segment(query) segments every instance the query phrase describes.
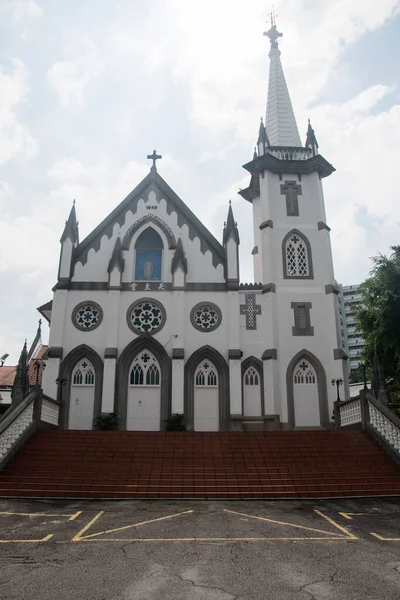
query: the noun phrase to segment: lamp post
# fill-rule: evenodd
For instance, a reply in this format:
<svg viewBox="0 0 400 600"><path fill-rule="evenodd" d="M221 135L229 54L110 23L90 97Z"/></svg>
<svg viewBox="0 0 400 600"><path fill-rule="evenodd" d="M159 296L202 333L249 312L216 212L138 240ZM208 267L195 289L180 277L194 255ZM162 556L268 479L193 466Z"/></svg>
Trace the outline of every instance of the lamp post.
<svg viewBox="0 0 400 600"><path fill-rule="evenodd" d="M337 402L340 402L340 398L339 389L340 385L344 384L343 383L343 381L340 377L340 379L332 379L331 383L332 383L333 386L336 385L337 391Z"/></svg>
<svg viewBox="0 0 400 600"><path fill-rule="evenodd" d="M44 369L46 368L46 364L42 361L38 359L39 360L36 360L34 364L34 368L36 373L36 380L35 385L38 386L39 386L39 378L41 371L43 374Z"/></svg>
<svg viewBox="0 0 400 600"><path fill-rule="evenodd" d="M0 357L0 367L2 367L5 361L9 355L9 354L6 353L4 354Z"/></svg>
<svg viewBox="0 0 400 600"><path fill-rule="evenodd" d="M60 401L62 401L63 391L63 385L64 387L68 379L64 378L59 378L59 377L54 381L58 384L59 388L58 399Z"/></svg>
<svg viewBox="0 0 400 600"><path fill-rule="evenodd" d="M363 374L364 389L367 389L366 371L366 367L365 363L361 363L358 365L362 368Z"/></svg>

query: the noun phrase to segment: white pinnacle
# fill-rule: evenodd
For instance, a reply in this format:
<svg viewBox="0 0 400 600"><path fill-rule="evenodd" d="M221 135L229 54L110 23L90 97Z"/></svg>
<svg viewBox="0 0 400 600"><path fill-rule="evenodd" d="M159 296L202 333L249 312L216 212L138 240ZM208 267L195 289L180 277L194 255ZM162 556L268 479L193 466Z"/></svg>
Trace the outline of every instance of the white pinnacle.
<svg viewBox="0 0 400 600"><path fill-rule="evenodd" d="M268 93L266 117L266 129L269 141L271 146L296 147L302 146L293 110L280 59L281 54L278 48L275 39L275 43L271 43L271 49L269 54L270 60L269 82Z"/></svg>

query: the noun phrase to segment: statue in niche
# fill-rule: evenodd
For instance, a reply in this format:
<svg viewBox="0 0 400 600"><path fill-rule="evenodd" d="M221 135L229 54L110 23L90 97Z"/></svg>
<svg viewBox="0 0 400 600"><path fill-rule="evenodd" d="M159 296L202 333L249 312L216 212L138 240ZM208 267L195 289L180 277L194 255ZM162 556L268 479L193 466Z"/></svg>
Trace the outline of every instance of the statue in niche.
<svg viewBox="0 0 400 600"><path fill-rule="evenodd" d="M143 267L143 274L144 280L148 280L146 281L152 280L154 271L154 266L149 256L147 256L146 260Z"/></svg>

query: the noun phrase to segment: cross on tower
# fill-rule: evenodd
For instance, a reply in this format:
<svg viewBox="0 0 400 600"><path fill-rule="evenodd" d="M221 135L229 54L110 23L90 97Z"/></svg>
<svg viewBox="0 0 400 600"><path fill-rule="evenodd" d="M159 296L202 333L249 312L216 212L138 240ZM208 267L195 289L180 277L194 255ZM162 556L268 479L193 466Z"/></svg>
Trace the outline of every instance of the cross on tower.
<svg viewBox="0 0 400 600"><path fill-rule="evenodd" d="M240 306L240 315L246 315L246 330L253 330L257 329L257 325L256 316L261 314L261 305L256 305L256 299L255 294L245 294L245 304Z"/></svg>
<svg viewBox="0 0 400 600"><path fill-rule="evenodd" d="M302 187L294 181L285 181L285 184L281 184L280 188L281 194L286 196L286 200L287 216L299 216L298 196L302 195Z"/></svg>
<svg viewBox="0 0 400 600"><path fill-rule="evenodd" d="M151 155L147 155L147 159L149 159L153 161L153 163L152 167L155 168L156 168L156 162L158 159L162 159L162 155L158 155L156 151L157 150L153 150L153 152Z"/></svg>

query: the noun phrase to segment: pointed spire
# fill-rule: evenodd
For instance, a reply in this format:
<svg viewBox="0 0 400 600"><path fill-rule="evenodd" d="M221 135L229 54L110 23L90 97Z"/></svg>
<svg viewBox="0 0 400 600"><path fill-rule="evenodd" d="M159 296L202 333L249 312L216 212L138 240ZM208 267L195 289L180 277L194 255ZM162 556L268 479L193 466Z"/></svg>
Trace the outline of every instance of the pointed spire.
<svg viewBox="0 0 400 600"><path fill-rule="evenodd" d="M319 153L318 152L318 148L319 148L317 140L315 134L314 130L311 125L310 120L309 118L308 120L308 126L306 138L305 146L311 148L314 156Z"/></svg>
<svg viewBox="0 0 400 600"><path fill-rule="evenodd" d="M173 274L180 266L185 275L187 274L187 260L183 248L182 239L179 237L176 247L174 255L172 260L171 267L171 273Z"/></svg>
<svg viewBox="0 0 400 600"><path fill-rule="evenodd" d="M35 357L42 346L42 342L41 329L42 321L40 318L38 322L38 327L36 335L29 350L27 357L27 358L28 363L30 359Z"/></svg>
<svg viewBox="0 0 400 600"><path fill-rule="evenodd" d="M27 347L27 343L26 339L23 348L21 352L17 367L15 378L13 384L12 395L11 393L13 403L18 403L23 400L25 395L28 391L29 384L28 375L28 366L27 362L28 356Z"/></svg>
<svg viewBox="0 0 400 600"><path fill-rule="evenodd" d="M115 244L113 252L108 265L108 273L110 274L115 267L122 273L124 272L125 259L123 258L122 249L121 239L118 237Z"/></svg>
<svg viewBox="0 0 400 600"><path fill-rule="evenodd" d="M283 71L280 58L281 53L278 47L277 39L283 35L277 31L274 17L273 17L270 30L263 34L270 39L271 49L269 54L270 60L269 81L266 120L266 129L271 146L296 147L301 147L301 142L288 90Z"/></svg>
<svg viewBox="0 0 400 600"><path fill-rule="evenodd" d="M68 219L65 223L65 227L62 235L60 241L62 244L67 238L71 239L72 243L76 246L79 242L79 232L77 218L76 220L75 199L68 218Z"/></svg>
<svg viewBox="0 0 400 600"><path fill-rule="evenodd" d="M232 237L238 246L240 243L239 233L238 231L237 224L234 219L232 207L230 199L229 204L228 215L226 223L224 227L223 236L223 245L225 246L229 239Z"/></svg>
<svg viewBox="0 0 400 600"><path fill-rule="evenodd" d="M265 154L266 148L270 145L266 129L263 120L263 118L261 118L259 129L259 133L257 143L259 154Z"/></svg>

